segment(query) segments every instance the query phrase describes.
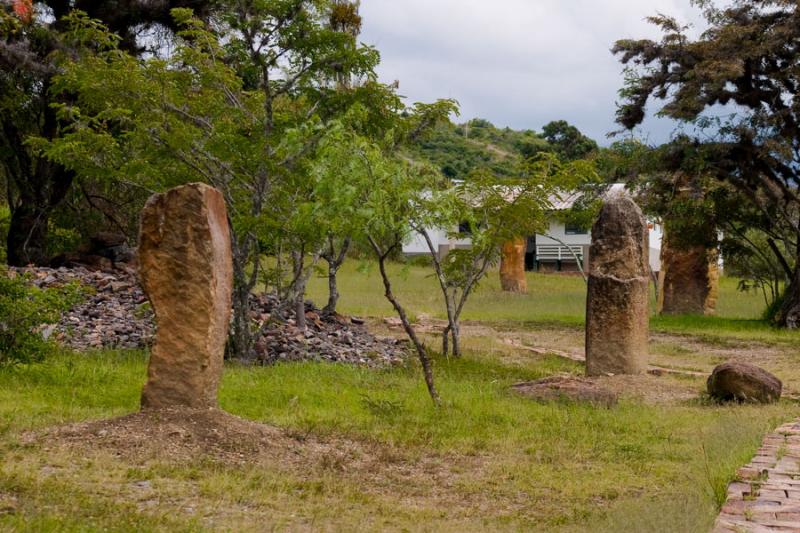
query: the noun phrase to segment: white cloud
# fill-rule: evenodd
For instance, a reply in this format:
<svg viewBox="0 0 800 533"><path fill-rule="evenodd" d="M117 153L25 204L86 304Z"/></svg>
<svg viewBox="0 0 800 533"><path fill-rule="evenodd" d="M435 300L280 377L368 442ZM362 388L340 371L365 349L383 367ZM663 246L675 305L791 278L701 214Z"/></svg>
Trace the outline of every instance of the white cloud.
<svg viewBox="0 0 800 533"><path fill-rule="evenodd" d="M622 83L621 65L609 50L616 39L658 37L658 31L645 21L645 17L661 12L675 16L682 21L699 21L699 13L685 0L362 0L361 11L364 21L362 41L377 47L383 56L379 74L386 81L400 80L401 93L413 101L430 101L448 96L461 102L463 117L484 117L501 126L538 129L551 120L566 119L602 143L607 133L615 129L614 118L616 94ZM657 140L663 139L672 127L664 122L648 121L644 133Z"/></svg>

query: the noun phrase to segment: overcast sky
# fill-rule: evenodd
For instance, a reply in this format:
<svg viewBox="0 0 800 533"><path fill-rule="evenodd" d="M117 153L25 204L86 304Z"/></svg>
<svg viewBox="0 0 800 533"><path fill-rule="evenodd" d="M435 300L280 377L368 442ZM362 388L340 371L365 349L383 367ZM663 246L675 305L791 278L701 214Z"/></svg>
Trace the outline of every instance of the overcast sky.
<svg viewBox="0 0 800 533"><path fill-rule="evenodd" d="M616 129L614 117L617 92L622 83L621 64L609 51L615 39L657 37L657 31L643 19L658 12L672 15L685 22L699 22L699 12L686 0L362 0L361 13L363 18L362 41L377 47L383 58L378 72L384 82L400 81L400 92L412 102L449 98L458 100L462 109L461 120L476 117L486 118L498 126L538 130L550 120L565 119L602 144L607 144L606 134ZM667 139L674 126L664 121L648 121L638 134L652 142L661 142Z"/></svg>

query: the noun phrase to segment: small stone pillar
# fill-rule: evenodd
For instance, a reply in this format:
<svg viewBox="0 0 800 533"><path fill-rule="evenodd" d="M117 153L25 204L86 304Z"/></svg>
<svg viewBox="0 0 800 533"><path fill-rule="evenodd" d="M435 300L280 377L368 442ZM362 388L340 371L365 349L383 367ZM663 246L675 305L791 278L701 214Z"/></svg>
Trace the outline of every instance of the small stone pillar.
<svg viewBox="0 0 800 533"><path fill-rule="evenodd" d="M586 371L589 376L612 374L636 374L646 371L648 352L649 307L648 289L649 285L649 234L647 225L640 209L628 196L617 196L606 202L601 211L599 218L592 228L592 242L590 250L586 321Z"/></svg>
<svg viewBox="0 0 800 533"><path fill-rule="evenodd" d="M502 290L508 292L527 293L528 288L525 273L525 257L527 242L526 238L517 238L503 244L501 252L500 273L500 278Z"/></svg>
<svg viewBox="0 0 800 533"><path fill-rule="evenodd" d="M224 348L231 314L232 276L231 240L224 199L219 191L205 184L192 183L152 196L145 205L142 215L139 239L139 271L142 284L155 312L157 331L149 362L147 383L142 391L142 408L185 407L209 408L217 406L217 392L222 373Z"/></svg>
<svg viewBox="0 0 800 533"><path fill-rule="evenodd" d="M719 256L716 248L709 248L704 245L689 245L677 241L667 225L667 230L662 241L660 283L658 310L661 315L693 314L714 315L716 311L716 303L718 295L719 272L718 265Z"/></svg>

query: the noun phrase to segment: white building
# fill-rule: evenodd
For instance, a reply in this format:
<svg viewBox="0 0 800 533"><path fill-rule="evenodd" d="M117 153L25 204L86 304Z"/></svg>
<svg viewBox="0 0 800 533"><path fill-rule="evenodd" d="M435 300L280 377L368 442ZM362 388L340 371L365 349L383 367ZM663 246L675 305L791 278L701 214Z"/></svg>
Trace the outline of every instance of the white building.
<svg viewBox="0 0 800 533"><path fill-rule="evenodd" d="M589 249L591 242L591 231L563 223L554 214L549 223L549 229L544 233L528 237L526 256L526 270L549 271L578 271L577 261L581 262L583 269L587 270ZM461 232L459 238L448 238L448 233L454 234L456 229L447 230L440 228L427 229L427 232L440 254L452 249L470 247L470 240L467 232ZM649 232L649 261L654 272L660 272L660 256L663 228L658 221L648 220ZM423 236L415 235L413 239L402 247L405 255L422 255L430 252ZM579 194L572 194L559 198L552 198L551 202L555 211L570 209L578 198ZM606 193L606 197L618 194L624 194L624 184L614 184Z"/></svg>

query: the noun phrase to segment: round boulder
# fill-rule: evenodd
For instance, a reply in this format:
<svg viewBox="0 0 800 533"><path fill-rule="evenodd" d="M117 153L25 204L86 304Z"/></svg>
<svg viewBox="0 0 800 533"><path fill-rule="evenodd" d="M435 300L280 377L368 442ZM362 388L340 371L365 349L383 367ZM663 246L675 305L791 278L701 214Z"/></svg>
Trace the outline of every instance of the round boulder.
<svg viewBox="0 0 800 533"><path fill-rule="evenodd" d="M726 362L716 367L707 380L707 386L708 392L711 397L721 401L729 401L733 400L741 402L766 403L773 403L780 399L782 388L782 382L775 376L766 370L750 364L741 362Z"/></svg>

